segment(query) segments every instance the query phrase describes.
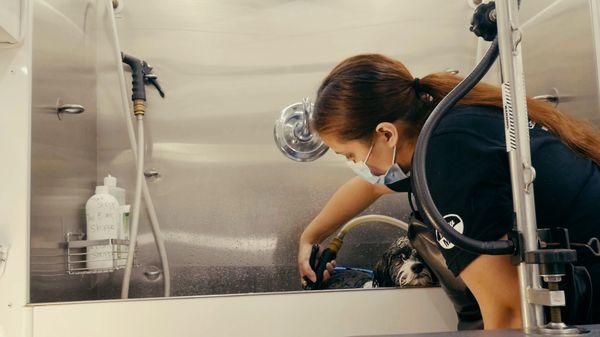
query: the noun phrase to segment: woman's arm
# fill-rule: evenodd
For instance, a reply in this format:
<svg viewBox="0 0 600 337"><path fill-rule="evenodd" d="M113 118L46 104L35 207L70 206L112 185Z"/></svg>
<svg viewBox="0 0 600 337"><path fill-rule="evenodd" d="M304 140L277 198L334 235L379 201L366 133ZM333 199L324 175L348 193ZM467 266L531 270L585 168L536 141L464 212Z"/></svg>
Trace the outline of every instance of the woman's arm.
<svg viewBox="0 0 600 337"><path fill-rule="evenodd" d="M355 177L344 184L337 190L321 211L307 227L302 234L300 240L300 247L298 257L298 261L301 277L308 276L311 280L316 281L316 276L312 270L308 261L309 259L312 245L316 243L320 243L337 230L342 225L364 210L374 202L382 195L394 192L383 185L374 185L358 177Z"/></svg>
<svg viewBox="0 0 600 337"><path fill-rule="evenodd" d="M460 274L460 276L476 298L481 310L485 330L514 328L519 330L522 326L517 268L511 264L510 256L505 255L499 256L481 255L468 265Z"/></svg>
<svg viewBox="0 0 600 337"><path fill-rule="evenodd" d="M336 231L342 225L357 215L373 203L384 194L393 192L383 185L372 184L358 177L354 177L339 188L333 195L321 211L306 228L301 237L301 241L313 243L320 243Z"/></svg>

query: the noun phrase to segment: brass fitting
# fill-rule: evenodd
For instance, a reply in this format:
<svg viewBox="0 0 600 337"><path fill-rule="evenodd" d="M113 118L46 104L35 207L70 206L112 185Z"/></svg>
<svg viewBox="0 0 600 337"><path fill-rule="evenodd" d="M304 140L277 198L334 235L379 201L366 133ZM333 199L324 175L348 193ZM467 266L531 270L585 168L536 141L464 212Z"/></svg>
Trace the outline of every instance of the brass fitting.
<svg viewBox="0 0 600 337"><path fill-rule="evenodd" d="M143 116L145 113L145 101L140 99L138 99L133 101L134 110L133 114L136 116L141 115Z"/></svg>
<svg viewBox="0 0 600 337"><path fill-rule="evenodd" d="M337 253L340 250L343 243L343 242L340 238L336 237L334 237L329 243L327 248Z"/></svg>

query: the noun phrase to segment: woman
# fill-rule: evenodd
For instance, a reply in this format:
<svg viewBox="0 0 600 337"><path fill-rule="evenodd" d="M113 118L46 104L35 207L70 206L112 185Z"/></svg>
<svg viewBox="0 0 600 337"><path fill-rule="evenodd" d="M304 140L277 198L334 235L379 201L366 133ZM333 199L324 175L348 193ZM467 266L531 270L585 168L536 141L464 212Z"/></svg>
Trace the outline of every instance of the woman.
<svg viewBox="0 0 600 337"><path fill-rule="evenodd" d="M311 126L332 150L345 157L358 176L345 183L332 197L315 219L310 223L301 236L298 259L301 277L315 280L316 276L308 262L312 245L323 241L341 225L365 209L384 194L407 191L410 185L407 177L420 129L432 109L461 79L449 73L433 73L421 79L414 78L401 62L379 55L353 56L336 66L323 82L318 91ZM427 176L432 195L439 210L456 229L473 238L486 241L506 238L512 222L512 203L508 157L505 146L501 90L497 87L479 83L441 120L430 141L427 162ZM532 161L537 173L535 184L535 198L538 227L564 226L569 229L571 241L586 242L592 237L600 237L600 135L592 128L561 113L546 103L528 99ZM511 264L509 256L480 256L462 251L437 234L438 244L451 271L462 278L479 303L486 329L521 327L519 293L516 267ZM587 266L589 271L598 275L600 265ZM329 277L332 267L330 263L324 277ZM593 297L600 298L598 289Z"/></svg>

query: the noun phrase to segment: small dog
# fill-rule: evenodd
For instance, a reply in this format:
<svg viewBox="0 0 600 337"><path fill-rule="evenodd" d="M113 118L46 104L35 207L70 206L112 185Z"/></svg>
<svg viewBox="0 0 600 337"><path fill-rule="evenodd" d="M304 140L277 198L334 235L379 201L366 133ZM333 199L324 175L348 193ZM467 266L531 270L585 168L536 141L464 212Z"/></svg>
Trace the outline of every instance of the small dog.
<svg viewBox="0 0 600 337"><path fill-rule="evenodd" d="M421 258L416 250L411 245L409 240L406 236L402 236L395 241L386 251L383 255L381 260L376 263L374 270L373 287L427 287L435 285L437 281L434 274Z"/></svg>
<svg viewBox="0 0 600 337"><path fill-rule="evenodd" d="M420 257L415 249L411 246L410 242L406 236L402 236L395 241L384 253L381 259L375 264L373 277L365 272L350 269L335 273L325 283L323 289L330 289L365 288L384 287L397 287L401 288L416 287L429 287L438 283L433 273Z"/></svg>

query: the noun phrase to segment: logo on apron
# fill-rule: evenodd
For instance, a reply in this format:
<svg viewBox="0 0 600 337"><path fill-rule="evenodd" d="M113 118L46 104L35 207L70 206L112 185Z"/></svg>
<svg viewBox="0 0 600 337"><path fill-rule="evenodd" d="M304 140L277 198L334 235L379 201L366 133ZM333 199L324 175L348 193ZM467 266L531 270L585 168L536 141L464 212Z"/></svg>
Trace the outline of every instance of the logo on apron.
<svg viewBox="0 0 600 337"><path fill-rule="evenodd" d="M461 234L465 233L464 232L464 225L461 217L455 214L449 214L444 216L444 218L448 224ZM455 245L449 241L436 230L436 239L441 247L445 249L452 249Z"/></svg>

